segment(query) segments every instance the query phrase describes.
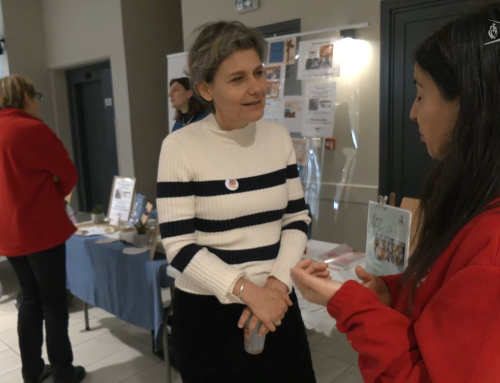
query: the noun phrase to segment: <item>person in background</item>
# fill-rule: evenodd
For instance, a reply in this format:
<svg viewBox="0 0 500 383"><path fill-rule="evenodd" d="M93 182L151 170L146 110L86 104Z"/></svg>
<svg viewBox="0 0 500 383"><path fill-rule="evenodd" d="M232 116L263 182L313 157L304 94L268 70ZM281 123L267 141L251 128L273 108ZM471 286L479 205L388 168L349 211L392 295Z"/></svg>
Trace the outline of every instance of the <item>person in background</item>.
<svg viewBox="0 0 500 383"><path fill-rule="evenodd" d="M205 110L203 105L197 98L193 96L193 92L190 85L189 78L185 77L174 79L170 81L170 90L169 95L172 107L176 109L175 122L172 132L181 129L181 128L190 124L204 119L209 113Z"/></svg>
<svg viewBox="0 0 500 383"><path fill-rule="evenodd" d="M183 381L191 383L215 382L220 383L314 383L315 377L306 333L289 271L302 257L307 239L309 218L298 173L293 144L285 127L262 120L266 99L267 85L262 66L266 49L262 36L239 23L219 22L203 26L189 54L188 66L196 95L212 113L204 119L168 136L163 143L159 163L157 201L161 234L170 265L182 273L176 280L172 326L173 345ZM262 323L258 334L263 335L269 331L262 354L250 355L244 348L244 327L250 317L247 335L255 330L258 322Z"/></svg>
<svg viewBox="0 0 500 383"><path fill-rule="evenodd" d="M73 354L68 332L69 313L67 307L65 241L77 230L66 213L65 198L77 184L77 172L62 143L46 124L40 119L40 104L43 94L37 93L31 81L23 77L12 75L0 79L0 179L0 254L5 255L12 266L19 282L22 298L18 316L18 332L22 366L22 375L25 383L39 383L48 378L52 372L54 383L79 383L85 378L85 368L73 366ZM46 365L42 357L43 331L44 320L47 337L46 341L50 367Z"/></svg>
<svg viewBox="0 0 500 383"><path fill-rule="evenodd" d="M436 161L421 193L420 234L417 246L403 274L378 277L359 267L355 270L362 283L351 281L342 283L312 276L327 265L304 260L291 272L294 280L306 299L327 306L329 314L337 320L337 329L346 335L353 348L359 353L359 367L365 382L379 382L492 383L500 381L500 91L500 42L488 37L488 30L493 20L500 20L500 5L496 3L477 12L452 21L427 38L415 52L414 80L418 91L409 117L417 122L421 140L426 144L429 155Z"/></svg>

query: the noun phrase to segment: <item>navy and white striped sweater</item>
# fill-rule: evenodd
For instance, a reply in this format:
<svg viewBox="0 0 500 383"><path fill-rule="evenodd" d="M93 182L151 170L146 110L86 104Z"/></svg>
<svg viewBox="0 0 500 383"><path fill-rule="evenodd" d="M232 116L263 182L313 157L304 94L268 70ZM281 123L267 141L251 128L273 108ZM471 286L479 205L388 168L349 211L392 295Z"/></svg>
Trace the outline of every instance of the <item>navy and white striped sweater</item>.
<svg viewBox="0 0 500 383"><path fill-rule="evenodd" d="M289 134L283 126L262 120L237 130L221 131L213 114L201 121L190 125L168 136L163 143L160 158L157 191L157 202L162 240L170 263L183 274L176 279L176 287L190 293L215 296L223 303L242 303L232 292L235 282L242 276L262 287L271 275L284 283L291 289L290 269L301 259L307 239L307 229L310 221L296 164L294 148Z"/></svg>

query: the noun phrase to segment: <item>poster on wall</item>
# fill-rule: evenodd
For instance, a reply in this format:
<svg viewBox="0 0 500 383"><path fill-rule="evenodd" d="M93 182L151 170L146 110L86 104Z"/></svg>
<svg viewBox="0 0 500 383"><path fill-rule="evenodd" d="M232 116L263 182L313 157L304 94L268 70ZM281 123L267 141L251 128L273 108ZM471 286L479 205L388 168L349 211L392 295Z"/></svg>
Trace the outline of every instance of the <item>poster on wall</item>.
<svg viewBox="0 0 500 383"><path fill-rule="evenodd" d="M292 138L292 140L296 157L296 162L298 166L306 166L308 161L307 143L307 139L301 138Z"/></svg>
<svg viewBox="0 0 500 383"><path fill-rule="evenodd" d="M295 37L279 40L273 40L269 42L268 57L268 64L272 65L283 64L287 65L294 64L295 62L296 38Z"/></svg>
<svg viewBox="0 0 500 383"><path fill-rule="evenodd" d="M334 43L335 43L336 39L331 38L329 39L307 41L301 41L299 49L299 66L297 74L297 78L300 80L327 77L340 77L340 63L336 54Z"/></svg>
<svg viewBox="0 0 500 383"><path fill-rule="evenodd" d="M306 137L333 137L334 118L336 91L336 83L332 82L314 82L306 84L306 89L305 102L303 116L302 134Z"/></svg>
<svg viewBox="0 0 500 383"><path fill-rule="evenodd" d="M263 68L263 72L266 79L267 85L266 104L265 106L263 119L274 122L279 124L283 124L284 108L284 101L283 99L284 95L285 73L285 65L275 65L271 66L267 66Z"/></svg>
<svg viewBox="0 0 500 383"><path fill-rule="evenodd" d="M412 215L410 211L371 201L369 203L367 227L366 258L366 270L377 275L389 275L402 273L408 264L410 241L410 231Z"/></svg>
<svg viewBox="0 0 500 383"><path fill-rule="evenodd" d="M263 120L270 121L284 126L284 107L285 103L283 99L267 99L264 111Z"/></svg>
<svg viewBox="0 0 500 383"><path fill-rule="evenodd" d="M283 123L287 129L291 133L302 133L303 114L303 110L304 98L301 96L284 96L284 118Z"/></svg>
<svg viewBox="0 0 500 383"><path fill-rule="evenodd" d="M128 221L131 211L135 192L136 178L122 177L115 176L111 193L108 214L111 225L116 226L120 225L120 222Z"/></svg>
<svg viewBox="0 0 500 383"><path fill-rule="evenodd" d="M266 78L267 86L267 99L282 99L284 93L285 71L285 65L274 65L272 66L267 66L263 68L264 74Z"/></svg>

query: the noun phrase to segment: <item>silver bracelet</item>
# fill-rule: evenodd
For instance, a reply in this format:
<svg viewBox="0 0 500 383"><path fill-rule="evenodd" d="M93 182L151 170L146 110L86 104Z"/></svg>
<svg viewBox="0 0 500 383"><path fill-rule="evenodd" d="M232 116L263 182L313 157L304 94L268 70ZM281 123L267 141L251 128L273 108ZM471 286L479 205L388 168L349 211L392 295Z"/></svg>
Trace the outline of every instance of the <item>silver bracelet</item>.
<svg viewBox="0 0 500 383"><path fill-rule="evenodd" d="M241 297L246 281L247 280L244 280L240 288L239 294L238 295L238 299L242 300L241 299Z"/></svg>

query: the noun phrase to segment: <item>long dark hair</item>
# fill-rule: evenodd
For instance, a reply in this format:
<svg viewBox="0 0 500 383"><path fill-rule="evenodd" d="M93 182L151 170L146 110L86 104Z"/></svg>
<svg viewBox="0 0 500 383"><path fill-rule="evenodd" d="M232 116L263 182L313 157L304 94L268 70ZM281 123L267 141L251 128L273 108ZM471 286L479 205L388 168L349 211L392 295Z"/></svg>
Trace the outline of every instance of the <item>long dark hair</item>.
<svg viewBox="0 0 500 383"><path fill-rule="evenodd" d="M421 192L420 227L420 238L405 273L405 281L413 287L409 305L411 311L419 280L424 278L438 258L462 228L478 215L499 205L491 203L500 195L500 41L491 44L493 39L488 33L494 20L500 20L500 5L496 4L485 7L475 13L464 16L447 24L425 40L417 50L414 57L417 65L432 78L444 99L450 101L460 97L460 111L451 141L441 148L440 160L435 162Z"/></svg>
<svg viewBox="0 0 500 383"><path fill-rule="evenodd" d="M205 110L203 105L194 95L189 98L189 102L187 116L188 119L191 119L191 117L195 117ZM189 78L185 77L177 78L171 80L169 85L170 87L175 83L180 84L186 91L191 89L190 82ZM181 110L177 109L176 111L175 120L179 122L182 118L182 114Z"/></svg>

